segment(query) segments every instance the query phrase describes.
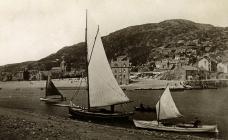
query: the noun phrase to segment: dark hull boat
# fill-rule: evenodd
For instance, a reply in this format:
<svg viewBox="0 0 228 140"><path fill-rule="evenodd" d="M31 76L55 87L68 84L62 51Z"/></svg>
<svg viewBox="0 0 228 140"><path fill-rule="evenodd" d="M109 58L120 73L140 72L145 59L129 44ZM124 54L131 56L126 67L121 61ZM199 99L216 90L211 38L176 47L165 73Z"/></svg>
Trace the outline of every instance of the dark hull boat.
<svg viewBox="0 0 228 140"><path fill-rule="evenodd" d="M133 115L133 112L112 112L111 110L101 109L92 109L88 110L88 108L84 108L79 106L72 106L70 107L69 108L69 113L74 117L79 119L88 120L99 120L118 121L126 121L132 118L128 117Z"/></svg>
<svg viewBox="0 0 228 140"><path fill-rule="evenodd" d="M93 24L89 24L88 31L87 30L87 13L86 16L86 28L85 39L86 51L85 57L87 58L85 64L86 62L87 85L88 101L88 105L85 107L81 107L76 105L72 103L73 99L71 101L69 107L69 114L73 116L74 118L94 120L100 119L104 121L109 120L126 120L130 118L133 114L133 112L125 112L127 111L119 112L114 110L115 105L121 105L129 102L129 98L125 94L118 84L114 77L106 56L104 48L101 40L101 36L99 34L99 26ZM111 110L102 109L103 107L107 107L110 106ZM93 21L89 22L90 23L94 23Z"/></svg>
<svg viewBox="0 0 228 140"><path fill-rule="evenodd" d="M64 98L63 96L55 86L53 82L52 83L51 79L49 75L48 78L46 82L46 84L45 97L41 97L40 100L46 102L44 103L55 104L66 100L65 96Z"/></svg>
<svg viewBox="0 0 228 140"><path fill-rule="evenodd" d="M154 107L143 107L137 106L139 107L135 107L135 111L144 112L156 112L156 108Z"/></svg>

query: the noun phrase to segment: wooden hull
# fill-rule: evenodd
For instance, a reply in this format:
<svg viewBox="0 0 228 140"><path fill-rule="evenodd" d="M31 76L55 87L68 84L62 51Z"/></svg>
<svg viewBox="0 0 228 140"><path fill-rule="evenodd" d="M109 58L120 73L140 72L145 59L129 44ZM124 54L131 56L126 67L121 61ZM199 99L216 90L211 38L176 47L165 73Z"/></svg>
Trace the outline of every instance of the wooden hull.
<svg viewBox="0 0 228 140"><path fill-rule="evenodd" d="M69 104L65 104L57 103L52 105L55 105L53 106L65 107L69 107Z"/></svg>
<svg viewBox="0 0 228 140"><path fill-rule="evenodd" d="M139 107L135 107L135 111L144 112L156 112L156 108L154 107L155 108L149 107L143 107L145 108Z"/></svg>
<svg viewBox="0 0 228 140"><path fill-rule="evenodd" d="M77 106L69 106L69 114L73 116L72 117L85 120L94 120L111 121L120 121L129 120L131 116L132 118L133 112L125 112L127 113L116 112L112 113L111 111L103 110L90 110L90 111L86 108L81 107Z"/></svg>
<svg viewBox="0 0 228 140"><path fill-rule="evenodd" d="M177 132L194 133L199 132L197 133L208 132L216 132L217 134L218 130L216 125L202 125L196 128L195 126L194 128L192 124L184 124L178 125L164 126L163 124L159 123L159 126L157 121L149 121L137 120L133 120L136 127L145 129L149 129L162 131Z"/></svg>

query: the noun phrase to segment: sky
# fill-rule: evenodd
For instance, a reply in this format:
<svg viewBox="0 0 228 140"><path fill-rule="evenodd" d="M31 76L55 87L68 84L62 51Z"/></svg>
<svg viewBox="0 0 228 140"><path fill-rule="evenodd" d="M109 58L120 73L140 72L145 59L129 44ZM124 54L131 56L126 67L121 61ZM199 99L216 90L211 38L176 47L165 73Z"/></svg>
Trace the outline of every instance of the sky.
<svg viewBox="0 0 228 140"><path fill-rule="evenodd" d="M112 32L129 26L150 23L155 23L170 19L184 19L191 20L198 23L203 23L215 25L215 26L228 27L228 0L11 0L3 1L0 1L0 65L15 63L26 61L38 60L51 54L54 53L63 47L72 45L84 41L85 17L85 9L88 9L89 13L100 27L100 32L102 36L107 35Z"/></svg>

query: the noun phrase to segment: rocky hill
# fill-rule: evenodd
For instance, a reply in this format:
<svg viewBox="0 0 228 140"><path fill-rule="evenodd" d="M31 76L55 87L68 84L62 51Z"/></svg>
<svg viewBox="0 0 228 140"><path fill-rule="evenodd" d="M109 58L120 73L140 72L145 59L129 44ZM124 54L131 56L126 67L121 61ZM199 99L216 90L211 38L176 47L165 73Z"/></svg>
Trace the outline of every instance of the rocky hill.
<svg viewBox="0 0 228 140"><path fill-rule="evenodd" d="M168 57L173 57L176 55L183 55L190 58L190 60L195 61L197 56L201 56L206 54L216 58L217 56L221 56L220 59L227 59L228 57L228 37L228 27L216 27L211 25L205 24L201 24L186 20L180 19L173 20L168 20L158 23L151 23L147 24L128 27L109 34L109 35L102 37L102 40L109 60L118 56L123 55L127 55L130 59L132 65L137 66L141 66L150 62L162 59ZM4 66L5 71L12 71L19 70L27 66L30 69L48 70L54 66L58 66L63 55L64 56L69 65L76 68L80 69L84 67L84 60L85 58L83 54L85 53L84 43L79 43L72 46L68 46L63 48L57 52L37 61L33 62L26 62L18 64L12 64ZM190 51L194 50L194 53L189 53L189 49ZM0 71L4 69L0 67Z"/></svg>

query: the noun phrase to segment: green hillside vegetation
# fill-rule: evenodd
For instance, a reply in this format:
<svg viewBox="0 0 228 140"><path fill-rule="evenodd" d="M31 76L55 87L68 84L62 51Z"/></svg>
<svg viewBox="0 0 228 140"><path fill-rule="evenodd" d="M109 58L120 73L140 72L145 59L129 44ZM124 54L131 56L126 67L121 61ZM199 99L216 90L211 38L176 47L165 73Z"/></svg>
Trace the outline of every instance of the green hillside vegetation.
<svg viewBox="0 0 228 140"><path fill-rule="evenodd" d="M227 59L228 46L228 28L218 27L206 24L201 24L186 20L180 19L176 19L174 20L168 20L158 23L151 23L147 24L128 27L109 34L109 35L102 37L102 40L109 60L121 55L126 55L130 58L130 62L137 67L146 66L152 62L177 55L189 57L190 63L194 63L197 59L195 57L200 56L207 54L213 57L221 56L223 59ZM0 71L17 71L27 67L30 69L46 70L50 70L53 66L58 66L61 61L62 56L64 56L68 66L73 67L79 69L83 69L85 65L84 64L85 56L84 58L85 50L84 43L79 43L72 46L68 46L63 48L57 52L37 61L29 62L25 62L17 64L12 64L0 67ZM189 53L185 52L177 52L182 49L186 49L184 50L192 49L196 51L196 54Z"/></svg>

